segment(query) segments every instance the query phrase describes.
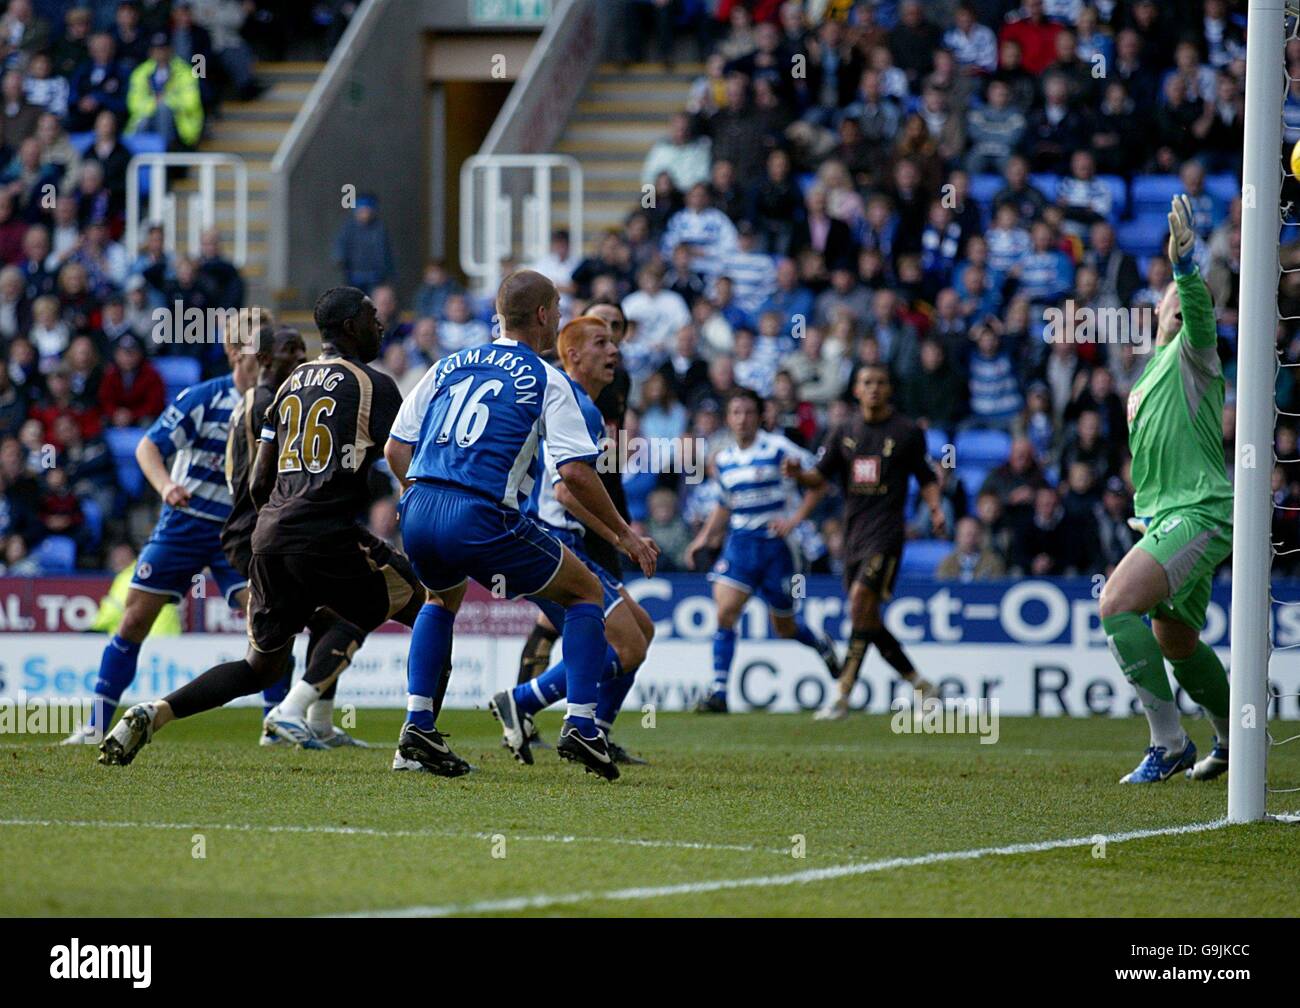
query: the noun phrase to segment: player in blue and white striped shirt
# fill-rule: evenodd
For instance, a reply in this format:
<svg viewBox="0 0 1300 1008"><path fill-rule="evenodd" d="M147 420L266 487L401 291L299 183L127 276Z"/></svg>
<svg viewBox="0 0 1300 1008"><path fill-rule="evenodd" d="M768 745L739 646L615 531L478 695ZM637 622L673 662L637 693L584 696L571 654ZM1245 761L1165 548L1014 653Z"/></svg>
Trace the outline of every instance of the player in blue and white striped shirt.
<svg viewBox="0 0 1300 1008"><path fill-rule="evenodd" d="M497 311L505 333L491 344L462 350L436 363L403 403L384 452L392 472L407 485L400 504L403 541L415 570L429 591L429 600L415 621L408 664L408 716L398 747L404 757L419 760L426 743L437 745L432 702L450 650L453 623L469 577L512 597L537 595L564 607L563 647L566 659L568 711L557 752L610 780L618 776L602 732L594 722L599 682L605 670L603 591L597 578L574 554L518 510L531 489L539 440L545 439L562 480L576 500L605 525L648 577L654 570L657 550L652 541L635 535L609 499L591 464L598 454L568 379L539 356L555 343L560 314L558 293L551 280L523 269L505 277L497 294Z"/></svg>
<svg viewBox="0 0 1300 1008"><path fill-rule="evenodd" d="M796 459L804 469L812 465L812 456L782 435L761 430L762 399L750 389L738 388L727 398L726 423L735 441L719 451L710 462L710 472L720 491L720 500L687 551L688 562L693 568L696 551L715 544L728 529L726 546L709 575L717 611L717 627L713 641L714 678L711 693L696 705L698 712L727 712L727 687L736 644L735 623L750 596L756 594L768 605L774 630L778 637L797 640L818 652L833 679L838 678L839 664L829 637L815 634L795 613L793 582L800 565L789 535L813 510L822 497L808 494L792 512L795 483L781 474L784 460Z"/></svg>
<svg viewBox="0 0 1300 1008"><path fill-rule="evenodd" d="M182 391L145 433L135 454L145 476L163 500L163 508L153 533L139 555L120 626L103 651L91 718L80 732L66 739L65 743L97 743L111 722L122 693L135 678L141 645L164 605L178 602L199 583L205 568L210 570L228 604L236 610L245 607L247 581L229 562L221 546L221 530L233 504L225 473L225 454L231 416L244 391L257 380L257 357L243 352L242 342L231 339L225 346L232 374L196 384ZM283 693L272 697L268 690L268 701L274 703Z"/></svg>

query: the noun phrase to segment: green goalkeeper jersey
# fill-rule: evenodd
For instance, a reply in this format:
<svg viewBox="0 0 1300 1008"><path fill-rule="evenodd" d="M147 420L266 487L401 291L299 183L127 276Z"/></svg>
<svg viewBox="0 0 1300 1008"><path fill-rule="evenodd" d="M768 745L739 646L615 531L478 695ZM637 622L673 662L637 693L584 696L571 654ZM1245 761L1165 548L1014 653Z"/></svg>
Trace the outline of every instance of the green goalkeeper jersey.
<svg viewBox="0 0 1300 1008"><path fill-rule="evenodd" d="M1217 352L1217 335L1212 303L1198 270L1176 278L1184 323L1172 342L1158 348L1129 397L1127 407L1135 513L1146 519L1189 508L1229 523L1232 517L1232 487L1225 470L1222 416L1225 397L1225 384Z"/></svg>

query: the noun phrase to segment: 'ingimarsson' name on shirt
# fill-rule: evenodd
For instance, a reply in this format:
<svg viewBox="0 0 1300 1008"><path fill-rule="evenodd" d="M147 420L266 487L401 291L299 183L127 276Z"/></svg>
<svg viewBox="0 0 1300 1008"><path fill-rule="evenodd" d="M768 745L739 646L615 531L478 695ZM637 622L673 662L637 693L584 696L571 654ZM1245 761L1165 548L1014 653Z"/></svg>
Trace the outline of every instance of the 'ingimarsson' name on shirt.
<svg viewBox="0 0 1300 1008"><path fill-rule="evenodd" d="M516 388L516 404L530 404L537 401L538 378L533 369L532 358L492 345L487 345L459 351L444 360L439 379L439 384L458 367L480 364L491 364L506 370Z"/></svg>

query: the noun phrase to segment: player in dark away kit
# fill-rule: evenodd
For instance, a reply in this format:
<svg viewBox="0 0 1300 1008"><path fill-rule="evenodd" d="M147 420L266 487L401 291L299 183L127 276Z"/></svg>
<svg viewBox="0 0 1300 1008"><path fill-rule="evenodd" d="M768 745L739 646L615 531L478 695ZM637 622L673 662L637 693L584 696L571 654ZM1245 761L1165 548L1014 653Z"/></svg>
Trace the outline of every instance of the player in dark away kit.
<svg viewBox="0 0 1300 1008"><path fill-rule="evenodd" d="M232 494L232 509L221 532L221 545L232 566L247 578L252 561L252 537L258 513L248 484L251 464L256 455L263 421L281 385L306 358L304 340L295 328L264 325L256 336L259 371L256 384L246 391L232 413L226 457L226 478ZM286 675L275 702L265 712L277 715L263 726L261 745L296 744L312 750L364 745L333 724L333 705L339 674L346 669L366 635L327 609L320 609L309 620L308 669L316 662L333 663L336 676L302 712L286 701L290 676ZM373 558L405 569L412 584L416 579L404 557L362 527L361 534ZM296 720L305 720L311 736L304 734ZM286 721L281 734L274 729L275 721ZM305 678L310 682L324 677L319 673Z"/></svg>
<svg viewBox="0 0 1300 1008"><path fill-rule="evenodd" d="M852 631L838 683L838 694L816 717L830 721L848 716L848 699L868 649L874 643L883 658L927 700L935 691L931 684L919 676L897 639L881 622L880 607L891 596L905 540L905 510L909 476L915 476L930 510L936 536L945 532L939 482L928 457L923 429L892 408L889 373L883 366L865 365L856 372L853 389L860 408L858 414L829 432L813 469L803 470L795 459L786 460L783 472L807 489L817 489L829 482L839 486L844 498L844 573Z"/></svg>
<svg viewBox="0 0 1300 1008"><path fill-rule="evenodd" d="M251 582L248 628L250 646L245 659L216 666L163 699L132 706L101 746L100 763L126 765L167 722L209 710L275 682L287 671L294 637L323 606L367 635L391 617L410 626L425 598L422 587L382 556L372 556L355 517L368 501L367 475L382 448L402 400L393 380L366 365L378 352L383 330L370 299L356 288L338 286L320 296L314 314L324 344L321 357L297 367L279 389L267 413L248 484L259 511L252 537ZM317 663L298 685L318 696L341 671L334 663ZM470 767L448 750L447 769L457 775Z"/></svg>

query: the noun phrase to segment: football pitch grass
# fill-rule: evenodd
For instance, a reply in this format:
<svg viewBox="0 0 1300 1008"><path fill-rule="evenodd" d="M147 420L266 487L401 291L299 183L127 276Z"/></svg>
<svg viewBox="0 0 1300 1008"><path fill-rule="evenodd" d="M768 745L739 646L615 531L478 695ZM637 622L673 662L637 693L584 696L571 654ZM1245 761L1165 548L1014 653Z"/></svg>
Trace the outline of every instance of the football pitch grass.
<svg viewBox="0 0 1300 1008"><path fill-rule="evenodd" d="M256 746L260 712L247 708L220 711L170 726L126 768L99 766L90 747L54 747L49 736L6 742L0 753L0 914L99 916L309 915L351 913L638 915L1052 915L1217 916L1293 914L1300 825L1272 822L1224 827L1226 780L1123 787L1115 782L1140 758L1147 731L1141 719L1001 719L998 743L983 746L976 735L894 734L885 715L819 724L806 715L660 715L649 729L634 708L623 713L616 737L653 764L628 768L610 785L540 749L534 767L518 766L501 747L497 725L486 712L450 711L439 720L455 749L479 770L456 781L388 770L401 712L361 710L353 733L378 748L310 752ZM1270 752L1270 784L1300 786L1299 742ZM1270 795L1270 813L1300 809L1300 794ZM1203 753L1210 742L1207 721L1186 722ZM552 713L538 722L552 741L560 718ZM1293 723L1272 726L1278 738L1300 731Z"/></svg>

